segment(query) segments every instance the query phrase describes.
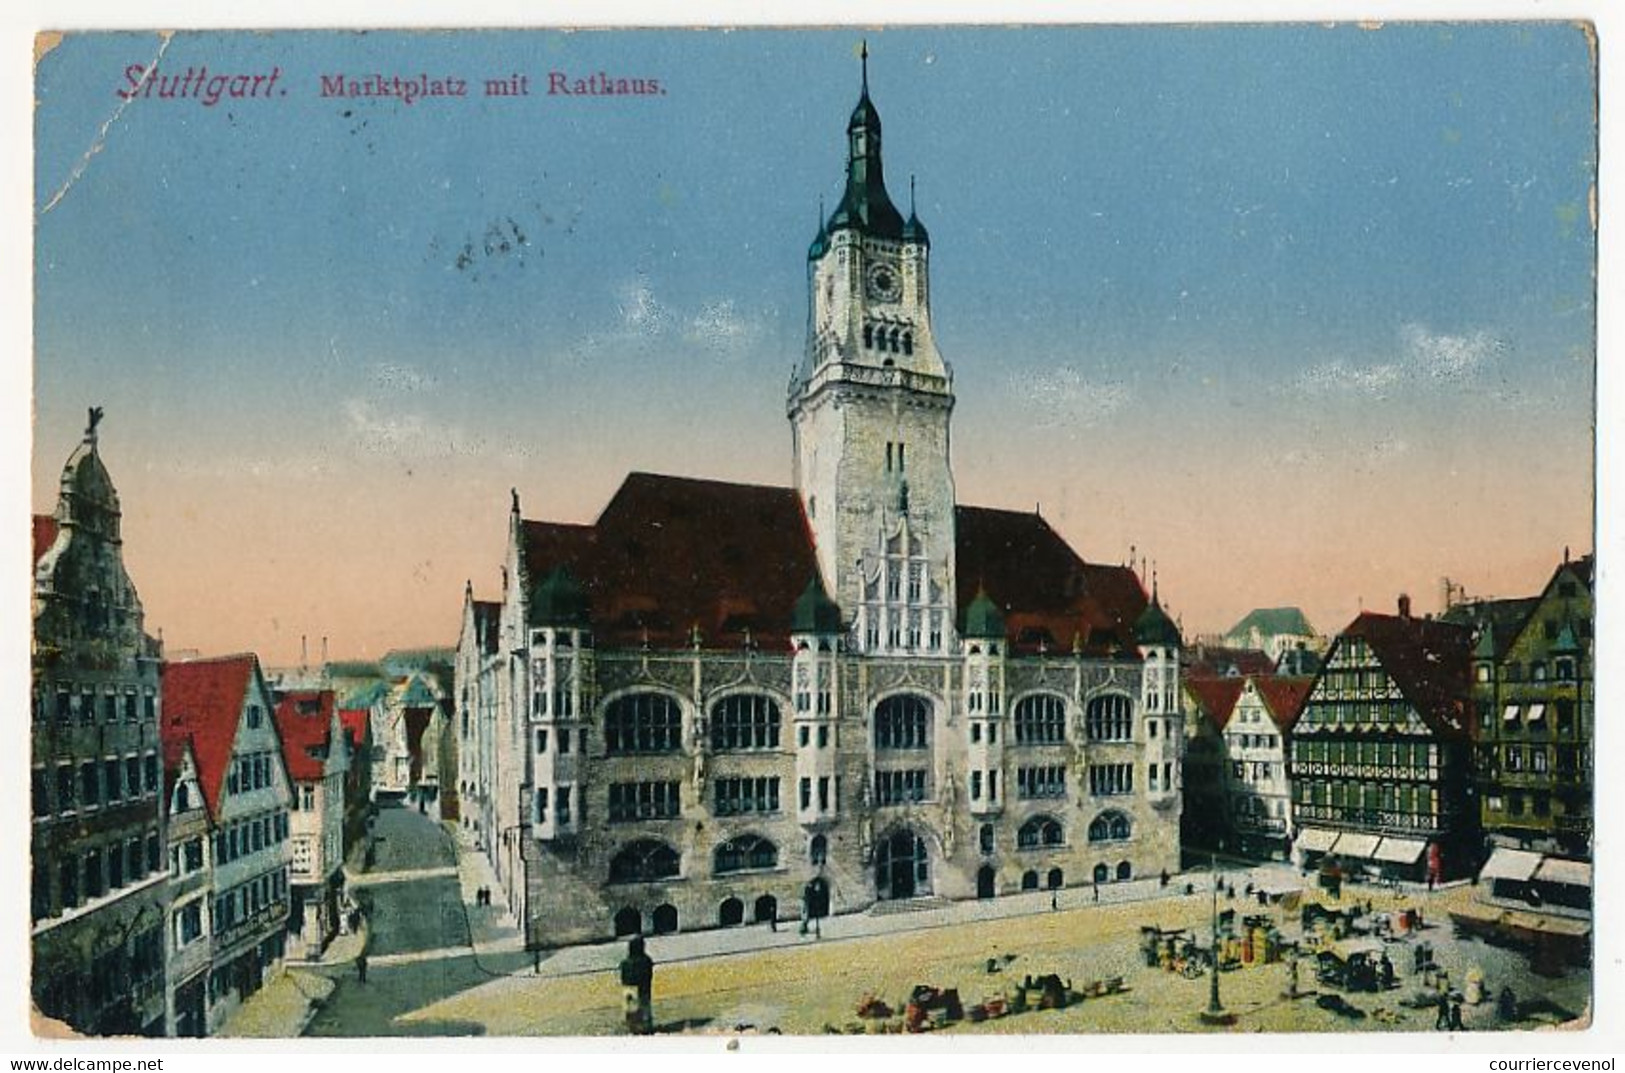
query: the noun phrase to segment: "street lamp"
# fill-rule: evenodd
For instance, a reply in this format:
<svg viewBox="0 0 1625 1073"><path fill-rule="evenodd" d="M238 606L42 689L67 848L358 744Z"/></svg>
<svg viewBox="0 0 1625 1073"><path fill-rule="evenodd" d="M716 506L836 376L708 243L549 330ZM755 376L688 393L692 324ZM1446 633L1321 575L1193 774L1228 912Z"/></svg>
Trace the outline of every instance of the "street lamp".
<svg viewBox="0 0 1625 1073"><path fill-rule="evenodd" d="M1209 1003L1207 1008L1200 1016L1202 1023L1210 1025L1229 1025L1234 1023L1234 1015L1224 1009L1221 1002L1219 978L1220 966L1220 955L1217 899L1220 882L1215 853L1210 858L1210 869L1213 875L1213 885L1211 915L1212 962Z"/></svg>

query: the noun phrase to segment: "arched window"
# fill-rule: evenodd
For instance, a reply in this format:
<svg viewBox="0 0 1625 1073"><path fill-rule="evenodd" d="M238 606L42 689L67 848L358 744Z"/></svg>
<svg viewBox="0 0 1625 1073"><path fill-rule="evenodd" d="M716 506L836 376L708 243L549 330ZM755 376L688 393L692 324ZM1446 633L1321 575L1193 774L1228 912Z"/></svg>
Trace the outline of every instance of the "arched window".
<svg viewBox="0 0 1625 1073"><path fill-rule="evenodd" d="M1047 874L1046 879L1046 885L1049 890L1058 890L1063 888L1064 884L1064 877L1062 869L1058 868L1051 868Z"/></svg>
<svg viewBox="0 0 1625 1073"><path fill-rule="evenodd" d="M1118 863L1116 871L1116 879L1120 881L1125 881L1132 878L1132 871L1131 862L1124 860Z"/></svg>
<svg viewBox="0 0 1625 1073"><path fill-rule="evenodd" d="M924 698L913 695L899 695L884 699L875 708L874 725L875 745L877 749L923 749L928 747L928 732L930 705Z"/></svg>
<svg viewBox="0 0 1625 1073"><path fill-rule="evenodd" d="M1040 815L1032 817L1018 829L1018 848L1034 848L1042 846L1061 846L1064 842L1064 829L1058 821L1049 816Z"/></svg>
<svg viewBox="0 0 1625 1073"><path fill-rule="evenodd" d="M1086 708L1085 729L1088 741L1131 741L1133 732L1131 701L1125 694L1108 694L1090 700Z"/></svg>
<svg viewBox="0 0 1625 1073"><path fill-rule="evenodd" d="M649 882L676 877L680 870L680 856L671 846L657 840L641 839L627 844L611 860L609 882Z"/></svg>
<svg viewBox="0 0 1625 1073"><path fill-rule="evenodd" d="M779 747L781 719L779 706L772 698L761 694L746 693L730 695L718 701L712 708L711 721L711 746L716 751L769 749Z"/></svg>
<svg viewBox="0 0 1625 1073"><path fill-rule="evenodd" d="M899 346L900 330L894 327L889 334L889 350L893 353L899 352Z"/></svg>
<svg viewBox="0 0 1625 1073"><path fill-rule="evenodd" d="M1112 870L1103 864L1097 864L1095 867L1095 883L1103 883L1112 877Z"/></svg>
<svg viewBox="0 0 1625 1073"><path fill-rule="evenodd" d="M776 867L778 862L778 852L775 844L759 836L747 834L721 843L714 852L714 874L719 875L748 870L769 869Z"/></svg>
<svg viewBox="0 0 1625 1073"><path fill-rule="evenodd" d="M1017 744L1061 744L1065 742L1065 721L1066 707L1064 699L1058 695L1045 693L1024 697L1017 703L1014 713Z"/></svg>
<svg viewBox="0 0 1625 1073"><path fill-rule="evenodd" d="M903 354L908 355L912 355L913 351L913 343L912 332L904 332L902 339Z"/></svg>
<svg viewBox="0 0 1625 1073"><path fill-rule="evenodd" d="M743 924L744 910L743 902L736 897L729 897L722 902L719 908L718 920L719 926L726 927Z"/></svg>
<svg viewBox="0 0 1625 1073"><path fill-rule="evenodd" d="M809 862L815 866L821 866L825 864L827 859L827 836L819 833L811 839L809 845Z"/></svg>
<svg viewBox="0 0 1625 1073"><path fill-rule="evenodd" d="M183 812L190 808L189 784L185 782L178 782L175 787L172 800L171 813Z"/></svg>
<svg viewBox="0 0 1625 1073"><path fill-rule="evenodd" d="M680 749L682 721L681 709L675 699L663 693L637 693L618 698L607 706L604 719L605 750L611 755L624 754L674 752Z"/></svg>
<svg viewBox="0 0 1625 1073"><path fill-rule="evenodd" d="M1131 824L1127 815L1115 810L1102 813L1095 818L1089 826L1088 837L1090 842L1125 841L1131 836Z"/></svg>
<svg viewBox="0 0 1625 1073"><path fill-rule="evenodd" d="M995 830L993 824L983 824L980 828L979 836L980 852L985 855L993 854L995 847Z"/></svg>
<svg viewBox="0 0 1625 1073"><path fill-rule="evenodd" d="M1022 875L1021 888L1024 891L1034 891L1039 889L1039 873L1035 870L1028 870Z"/></svg>

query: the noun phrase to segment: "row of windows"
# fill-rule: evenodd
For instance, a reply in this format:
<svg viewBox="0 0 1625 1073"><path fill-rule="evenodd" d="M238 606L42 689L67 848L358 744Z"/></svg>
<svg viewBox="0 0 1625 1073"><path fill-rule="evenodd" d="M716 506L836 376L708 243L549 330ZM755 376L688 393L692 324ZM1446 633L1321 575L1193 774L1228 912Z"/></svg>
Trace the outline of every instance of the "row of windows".
<svg viewBox="0 0 1625 1073"><path fill-rule="evenodd" d="M1057 798L1066 796L1066 770L1064 765L1048 765L1036 767L1022 767L1017 770L1018 797L1023 799L1046 798Z"/></svg>
<svg viewBox="0 0 1625 1073"><path fill-rule="evenodd" d="M572 808L573 786L565 785L557 788L556 794L551 798L555 803L555 819L560 826L568 826L572 821ZM536 790L536 810L535 823L545 825L548 821L548 812L550 805L550 791L548 787L542 787Z"/></svg>
<svg viewBox="0 0 1625 1073"><path fill-rule="evenodd" d="M875 803L884 806L925 801L927 796L928 782L927 772L923 768L897 771L877 771L875 775Z"/></svg>
<svg viewBox="0 0 1625 1073"><path fill-rule="evenodd" d="M144 755L81 761L76 765L70 762L58 764L55 773L55 814L65 814L154 795L158 792L158 762L156 752ZM47 770L41 766L31 771L31 793L33 814L40 818L53 814Z"/></svg>
<svg viewBox="0 0 1625 1073"><path fill-rule="evenodd" d="M213 833L213 853L216 864L224 864L285 841L288 837L289 825L287 812L277 811L232 822Z"/></svg>
<svg viewBox="0 0 1625 1073"><path fill-rule="evenodd" d="M1091 795L1100 796L1129 794L1133 792L1133 766L1129 763L1092 765L1088 769Z"/></svg>
<svg viewBox="0 0 1625 1073"><path fill-rule="evenodd" d="M241 756L237 762L227 773L227 793L245 793L272 786L274 770L274 753L268 751ZM250 711L257 711L257 706L250 706Z"/></svg>
<svg viewBox="0 0 1625 1073"><path fill-rule="evenodd" d="M1438 791L1430 787L1384 783L1355 783L1340 781L1300 780L1294 784L1293 799L1302 804L1329 805L1335 808L1359 808L1416 814L1438 814Z"/></svg>
<svg viewBox="0 0 1625 1073"><path fill-rule="evenodd" d="M1350 765L1354 764L1375 765L1385 767L1428 767L1438 765L1438 745L1426 742L1384 741L1337 739L1326 740L1313 737L1304 737L1293 741L1293 758L1299 763L1314 762Z"/></svg>
<svg viewBox="0 0 1625 1073"><path fill-rule="evenodd" d="M568 754L572 752L572 738L570 729L566 727L557 727L557 749L560 754ZM535 732L536 753L541 754L547 753L551 738L550 728L537 728ZM587 728L580 728L577 738L581 752L587 752L588 734Z"/></svg>
<svg viewBox="0 0 1625 1073"><path fill-rule="evenodd" d="M816 778L817 800L817 809L821 812L830 811L835 803L830 794L832 784L830 776L820 776ZM814 780L810 777L802 777L799 781L799 806L802 811L812 810L813 805ZM840 792L840 777L836 776L833 781L835 799L838 799Z"/></svg>
<svg viewBox="0 0 1625 1073"><path fill-rule="evenodd" d="M1557 658L1552 665L1550 677L1560 681L1574 681L1576 665L1572 658ZM1502 666L1502 679L1507 682L1519 682L1524 680L1522 664L1513 660ZM1548 668L1546 662L1537 660L1530 663L1528 667L1528 680L1532 682L1540 682L1548 680ZM1478 682L1490 681L1489 664L1483 662L1476 667L1475 676Z"/></svg>
<svg viewBox="0 0 1625 1073"><path fill-rule="evenodd" d="M550 715L559 718L568 718L574 716L574 692L568 684L559 684L551 692L538 688L533 694L533 715L538 718Z"/></svg>
<svg viewBox="0 0 1625 1073"><path fill-rule="evenodd" d="M1485 798L1486 809L1493 813L1503 813L1511 817L1521 817L1527 814L1537 817L1548 817L1551 813L1551 801L1549 795L1536 791L1527 797L1520 793L1511 793L1504 795L1490 795Z"/></svg>
<svg viewBox="0 0 1625 1073"><path fill-rule="evenodd" d="M605 747L611 755L675 752L682 746L682 713L677 700L660 693L639 693L618 698L605 708ZM777 702L762 694L737 694L719 700L711 711L710 748L720 751L777 749L780 743L781 715ZM905 694L884 698L874 712L874 745L880 750L929 748L932 705L923 697ZM1037 694L1018 701L1014 715L1017 744L1063 744L1066 740L1066 701L1056 694ZM1090 741L1133 741L1132 703L1126 695L1114 694L1093 698L1086 707L1085 734ZM798 692L798 711L810 707L811 693ZM818 710L826 714L829 708L827 691L818 693ZM971 721L971 741L980 741L983 723ZM538 752L545 751L546 731L538 729ZM996 741L996 724L987 725L988 741ZM973 700L984 696L979 692L970 693Z"/></svg>
<svg viewBox="0 0 1625 1073"><path fill-rule="evenodd" d="M1526 730L1533 734L1539 734L1547 729L1548 704L1539 702L1526 704L1506 704L1501 711L1501 730L1506 731ZM1556 730L1559 734L1568 735L1574 730L1574 702L1568 698L1554 701ZM1481 725L1493 733L1496 728L1492 720L1492 711L1489 702L1480 702L1477 706Z"/></svg>
<svg viewBox="0 0 1625 1073"><path fill-rule="evenodd" d="M972 770L969 776L970 796L973 801L981 801L985 776L989 802L997 802L999 786L999 770L989 770L984 773L980 770Z"/></svg>
<svg viewBox="0 0 1625 1073"><path fill-rule="evenodd" d="M91 849L81 855L61 856L56 862L60 911L71 909L127 886L139 883L161 868L162 861L159 835L155 832ZM49 863L44 857L36 856L33 863L32 888L33 919L40 919L53 913L47 879Z"/></svg>
<svg viewBox="0 0 1625 1073"><path fill-rule="evenodd" d="M778 812L780 808L780 780L776 777L725 777L715 779L715 815L725 816L749 813Z"/></svg>
<svg viewBox="0 0 1625 1073"><path fill-rule="evenodd" d="M676 781L645 781L629 783L614 783L609 786L608 817L610 822L675 818L681 813L680 784Z"/></svg>
<svg viewBox="0 0 1625 1073"><path fill-rule="evenodd" d="M863 345L865 349L874 349L907 355L913 355L913 340L912 331L893 327L888 330L884 325L865 323L863 330ZM904 446L900 443L895 445L898 449L898 465L901 469L901 448ZM888 444L888 455L893 444ZM890 458L888 457L888 469L890 469Z"/></svg>
<svg viewBox="0 0 1625 1073"><path fill-rule="evenodd" d="M831 728L827 725L819 725L816 729L816 736L817 748L826 748L831 742ZM797 741L799 747L804 748L808 747L812 741L813 735L810 727L801 724L798 728ZM836 740L838 745L838 729L837 727Z"/></svg>
<svg viewBox="0 0 1625 1073"><path fill-rule="evenodd" d="M100 693L101 701L97 703L97 686L87 683L64 682L56 684L54 712L57 721L63 723L78 722L85 725L95 724L99 718L104 723L124 722L135 723L140 721L155 722L157 717L157 699L155 690L150 686L140 690L134 686L103 686ZM34 693L34 719L42 722L47 716L46 692L39 690Z"/></svg>
<svg viewBox="0 0 1625 1073"><path fill-rule="evenodd" d="M217 934L235 925L249 920L260 911L285 900L288 887L287 869L278 869L253 878L217 896L212 906L211 931Z"/></svg>

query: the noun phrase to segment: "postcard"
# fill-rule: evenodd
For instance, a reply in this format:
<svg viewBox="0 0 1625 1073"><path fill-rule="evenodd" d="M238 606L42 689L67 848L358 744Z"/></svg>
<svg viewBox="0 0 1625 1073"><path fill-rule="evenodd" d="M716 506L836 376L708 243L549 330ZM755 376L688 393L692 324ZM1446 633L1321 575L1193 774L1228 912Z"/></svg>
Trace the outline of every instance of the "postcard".
<svg viewBox="0 0 1625 1073"><path fill-rule="evenodd" d="M1448 1033L1587 1027L1593 1015L1593 646L1598 92L1595 31L1583 22L1476 22L1144 26L42 33L35 44L30 993L39 1036L240 1037Z"/></svg>

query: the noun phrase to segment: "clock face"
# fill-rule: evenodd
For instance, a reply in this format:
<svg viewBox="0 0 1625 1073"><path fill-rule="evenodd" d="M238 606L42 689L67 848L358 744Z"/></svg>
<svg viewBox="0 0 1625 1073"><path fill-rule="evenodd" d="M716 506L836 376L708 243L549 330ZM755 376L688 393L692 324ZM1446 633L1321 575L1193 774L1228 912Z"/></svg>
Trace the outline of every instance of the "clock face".
<svg viewBox="0 0 1625 1073"><path fill-rule="evenodd" d="M901 280L896 266L886 262L878 262L870 267L867 274L868 292L871 299L886 302L896 302L901 296Z"/></svg>

